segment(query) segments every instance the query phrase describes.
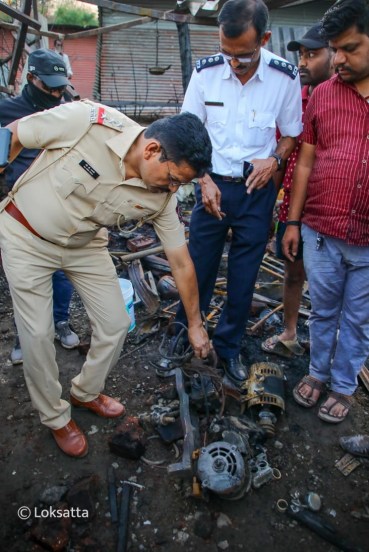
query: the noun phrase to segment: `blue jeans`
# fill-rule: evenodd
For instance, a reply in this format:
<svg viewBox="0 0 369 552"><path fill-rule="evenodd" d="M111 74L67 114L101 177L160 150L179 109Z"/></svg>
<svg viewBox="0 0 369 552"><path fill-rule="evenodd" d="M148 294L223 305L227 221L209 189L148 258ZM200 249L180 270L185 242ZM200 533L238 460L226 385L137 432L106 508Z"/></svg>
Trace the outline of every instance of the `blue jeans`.
<svg viewBox="0 0 369 552"><path fill-rule="evenodd" d="M312 308L310 318L310 361L309 374L324 383L330 381L332 390L347 395L352 395L357 387L357 377L369 352L369 246L363 247L349 245L344 241L320 234L303 224L302 229L304 264L309 286ZM323 243L317 248L317 236L323 237Z"/></svg>
<svg viewBox="0 0 369 552"><path fill-rule="evenodd" d="M69 319L69 307L71 299L73 292L73 287L63 271L59 270L53 274L53 307L54 325L61 321L65 321Z"/></svg>

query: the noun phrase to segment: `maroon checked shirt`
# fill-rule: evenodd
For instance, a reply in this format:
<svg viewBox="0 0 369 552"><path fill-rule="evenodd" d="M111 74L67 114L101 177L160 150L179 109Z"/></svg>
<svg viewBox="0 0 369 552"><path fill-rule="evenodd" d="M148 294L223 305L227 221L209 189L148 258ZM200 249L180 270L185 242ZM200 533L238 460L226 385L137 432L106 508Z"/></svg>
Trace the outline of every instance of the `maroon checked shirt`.
<svg viewBox="0 0 369 552"><path fill-rule="evenodd" d="M369 246L369 103L358 93L353 85L345 83L336 75L329 80L319 85L312 94L305 113L304 122L303 141L316 146L314 166L309 178L306 201L304 208L303 222L316 231L343 240L349 244L360 246Z"/></svg>

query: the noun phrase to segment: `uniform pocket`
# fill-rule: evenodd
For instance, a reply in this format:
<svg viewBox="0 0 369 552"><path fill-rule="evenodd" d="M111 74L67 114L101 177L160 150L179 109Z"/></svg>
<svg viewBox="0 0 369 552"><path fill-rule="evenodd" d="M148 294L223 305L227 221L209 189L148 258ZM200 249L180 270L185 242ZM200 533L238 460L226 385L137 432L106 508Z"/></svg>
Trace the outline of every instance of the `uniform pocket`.
<svg viewBox="0 0 369 552"><path fill-rule="evenodd" d="M65 199L72 193L74 193L80 197L90 194L96 188L99 183L99 179L95 178L80 166L81 156L70 153L60 161L55 169L54 174L56 178L55 183L55 187L61 197ZM84 160L88 163L88 160Z"/></svg>
<svg viewBox="0 0 369 552"><path fill-rule="evenodd" d="M228 113L228 109L223 106L206 106L207 120L209 125L219 126L221 127L227 125Z"/></svg>
<svg viewBox="0 0 369 552"><path fill-rule="evenodd" d="M248 130L250 138L250 143L256 146L264 146L275 134L276 130L275 115L270 112L258 112L252 109L249 114L248 123Z"/></svg>

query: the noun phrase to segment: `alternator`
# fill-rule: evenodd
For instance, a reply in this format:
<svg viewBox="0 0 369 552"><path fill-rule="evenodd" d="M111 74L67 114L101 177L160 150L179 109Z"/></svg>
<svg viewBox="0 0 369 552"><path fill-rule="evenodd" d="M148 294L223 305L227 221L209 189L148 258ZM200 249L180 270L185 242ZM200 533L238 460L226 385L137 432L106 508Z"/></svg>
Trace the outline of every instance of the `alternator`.
<svg viewBox="0 0 369 552"><path fill-rule="evenodd" d="M241 498L250 487L250 475L248 466L246 466L243 458L240 452L236 446L224 441L218 441L208 445L200 450L197 466L197 476L201 483L203 489L207 489L225 498L234 499Z"/></svg>

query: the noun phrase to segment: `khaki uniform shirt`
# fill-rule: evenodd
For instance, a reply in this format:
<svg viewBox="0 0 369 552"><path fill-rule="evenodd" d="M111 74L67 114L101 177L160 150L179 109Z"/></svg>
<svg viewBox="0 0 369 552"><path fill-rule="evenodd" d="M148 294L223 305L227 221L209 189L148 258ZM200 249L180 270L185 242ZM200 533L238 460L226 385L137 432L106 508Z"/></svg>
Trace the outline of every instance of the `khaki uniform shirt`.
<svg viewBox="0 0 369 552"><path fill-rule="evenodd" d="M81 247L88 243L102 226L122 224L126 220L142 220L158 212L152 223L165 248L177 248L185 243L184 230L176 212L176 199L173 194L169 199L167 193L151 193L141 179L135 178L125 180L124 156L144 128L116 110L93 102L82 101L70 103L26 117L19 122L18 129L19 140L24 147L44 149L28 170L18 179L10 195L31 226L45 239L63 247ZM0 212L11 199L7 198L0 207Z"/></svg>

